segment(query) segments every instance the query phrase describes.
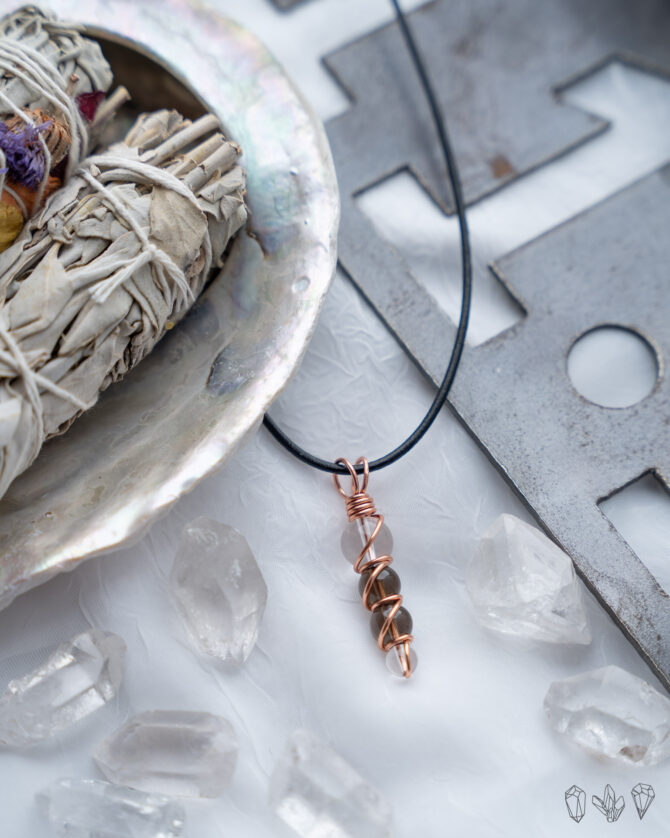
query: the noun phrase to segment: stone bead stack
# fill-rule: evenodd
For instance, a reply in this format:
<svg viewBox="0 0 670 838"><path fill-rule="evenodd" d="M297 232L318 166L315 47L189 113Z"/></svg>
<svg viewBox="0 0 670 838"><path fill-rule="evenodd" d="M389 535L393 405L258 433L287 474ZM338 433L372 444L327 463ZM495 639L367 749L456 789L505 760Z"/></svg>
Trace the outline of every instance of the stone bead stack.
<svg viewBox="0 0 670 838"><path fill-rule="evenodd" d="M393 545L392 535L387 525L382 523L376 536L372 538L378 523L377 516L367 516L349 521L342 535L341 548L344 556L360 574L359 592L367 609L371 611L370 622L372 633L381 649L386 652L386 664L391 673L400 678L407 678L417 666L417 656L415 651L410 645L407 660L405 660L405 644L398 640L404 636L411 636L413 622L410 612L401 605L401 582L397 573L389 566ZM362 550L367 546L367 551L361 556Z"/></svg>

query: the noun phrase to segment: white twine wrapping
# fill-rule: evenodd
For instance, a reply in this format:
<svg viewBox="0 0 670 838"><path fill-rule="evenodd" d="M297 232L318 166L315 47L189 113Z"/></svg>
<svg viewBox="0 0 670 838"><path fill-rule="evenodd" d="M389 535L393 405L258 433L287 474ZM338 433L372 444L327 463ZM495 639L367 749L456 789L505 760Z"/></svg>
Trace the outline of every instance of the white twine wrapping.
<svg viewBox="0 0 670 838"><path fill-rule="evenodd" d="M5 344L7 351L0 350L0 360L15 372L15 377L21 379L24 385L26 397L34 414L37 423L41 430L40 438L35 435L31 435L30 462L34 459L40 451L44 435L44 415L40 387L71 403L79 410L87 410L91 405L83 402L73 394L32 369L28 361L6 326L4 317L0 316L0 338Z"/></svg>
<svg viewBox="0 0 670 838"><path fill-rule="evenodd" d="M120 155L103 154L87 158L85 166L79 168L75 174L81 177L98 193L109 208L136 236L141 248L134 258L123 262L121 268L96 284L91 292L91 300L102 305L113 292L131 278L145 264L152 263L165 294L168 290L168 279L173 281L181 296L181 305L186 306L193 300L193 294L184 272L167 253L150 241L147 234L111 189L102 182L106 175L125 184L136 182L170 189L188 200L201 212L196 197L186 185L170 172L138 160L130 160ZM33 434L30 455L31 460L37 456L45 436L44 415L40 390L45 390L71 403L79 410L86 410L93 405L84 403L76 396L35 371L6 326L4 315L0 314L0 338L6 346L6 351L0 350L0 361L6 364L23 383L27 398L41 432L39 437ZM212 254L208 231L204 244L207 254ZM209 257L204 268L205 275L210 271Z"/></svg>
<svg viewBox="0 0 670 838"><path fill-rule="evenodd" d="M74 100L67 94L64 81L57 67L38 51L19 41L0 38L0 69L19 79L39 97L50 103L56 111L65 117L70 132L71 146L66 169L66 178L78 166L87 149L88 135L83 118ZM71 403L79 410L86 410L90 406L68 391L32 369L29 362L10 333L4 318L0 316L0 337L7 350L0 350L0 360L10 368L23 383L27 399L44 437L44 419L40 390L47 391ZM44 172L36 195L35 206L40 205L50 175L51 155L43 136L38 133L38 138L44 159ZM0 101L6 110L17 116L27 125L37 128L34 122L0 87ZM4 189L14 198L25 219L29 218L26 206L18 194L6 184L6 172L0 176L0 195ZM42 442L35 434L32 439L30 458L34 458L40 450ZM0 149L0 166L5 169L6 157Z"/></svg>
<svg viewBox="0 0 670 838"><path fill-rule="evenodd" d="M169 255L151 242L145 232L114 194L102 181L106 174L112 180L118 180L125 183L134 182L167 188L187 199L200 211L196 197L190 189L172 173L140 160L129 160L119 155L102 154L87 158L87 168L81 167L77 173L93 188L99 193L119 220L123 220L137 237L142 249L138 255L124 265L122 269L98 284L92 292L92 299L97 302L103 302L138 269L149 262L154 262L162 285L166 288L167 276L175 283L182 296L181 301L184 306L193 300L193 295L183 270L177 266ZM205 245L208 254L212 252L207 232ZM113 174L102 170L107 167L114 170ZM208 273L210 265L206 264L204 273Z"/></svg>
<svg viewBox="0 0 670 838"><path fill-rule="evenodd" d="M0 313L0 498L14 478L33 462L45 439L67 428L79 413L93 406L103 388L122 376L151 350L167 329L184 315L201 289L215 261L218 265L227 244L246 221L243 174L235 172L240 150L217 133L185 152L192 143L216 130L204 116L195 128L176 113L160 111L140 118L125 140L108 151L85 159L65 186L53 195L15 242L0 257L3 304ZM171 151L162 168L152 159L141 159L142 150L159 138L164 140L158 148Z"/></svg>

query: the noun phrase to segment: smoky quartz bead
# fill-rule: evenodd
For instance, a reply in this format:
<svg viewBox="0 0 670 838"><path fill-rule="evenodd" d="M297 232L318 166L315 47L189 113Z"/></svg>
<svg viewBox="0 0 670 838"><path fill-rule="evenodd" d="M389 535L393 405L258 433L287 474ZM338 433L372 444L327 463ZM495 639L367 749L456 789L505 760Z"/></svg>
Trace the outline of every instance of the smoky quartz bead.
<svg viewBox="0 0 670 838"><path fill-rule="evenodd" d="M400 593L401 587L400 579L397 573L389 567L385 567L376 578L376 583L371 590L367 604L371 606L385 596ZM366 584L371 574L371 570L360 574L359 585L359 593L363 597ZM382 595L377 589L379 583L383 589Z"/></svg>
<svg viewBox="0 0 670 838"><path fill-rule="evenodd" d="M411 615L407 609L400 607L393 621L397 630L399 635L411 634L413 623ZM390 606L386 608L381 608L372 614L371 621L371 629L375 639L377 639L390 610ZM394 637L389 629L384 639L384 643L390 642Z"/></svg>

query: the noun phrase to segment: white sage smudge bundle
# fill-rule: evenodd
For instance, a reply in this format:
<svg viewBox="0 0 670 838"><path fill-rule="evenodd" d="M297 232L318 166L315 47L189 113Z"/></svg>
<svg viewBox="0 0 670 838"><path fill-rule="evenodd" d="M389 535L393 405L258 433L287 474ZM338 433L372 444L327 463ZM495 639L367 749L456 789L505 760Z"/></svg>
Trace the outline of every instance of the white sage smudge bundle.
<svg viewBox="0 0 670 838"><path fill-rule="evenodd" d="M18 239L0 257L0 494L35 459L45 439L66 429L76 416L93 405L101 391L137 364L187 311L203 288L213 267L221 266L227 245L246 220L244 171L238 163L240 147L222 137L217 119L209 114L192 123L171 110L142 115L123 141L86 160L65 185L48 200L43 210L26 224Z"/></svg>
<svg viewBox="0 0 670 838"><path fill-rule="evenodd" d="M125 91L117 91L113 102L103 102L112 81L112 72L97 43L83 36L75 25L58 21L54 16L33 6L26 6L0 19L0 250L10 245L25 222L80 164L88 149L90 130L96 120L110 114L125 98Z"/></svg>

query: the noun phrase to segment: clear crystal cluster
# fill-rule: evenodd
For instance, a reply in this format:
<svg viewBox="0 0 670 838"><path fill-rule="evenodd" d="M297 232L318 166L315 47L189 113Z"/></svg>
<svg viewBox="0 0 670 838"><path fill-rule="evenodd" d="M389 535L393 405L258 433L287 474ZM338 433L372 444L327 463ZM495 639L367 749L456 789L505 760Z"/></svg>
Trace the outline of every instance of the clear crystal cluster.
<svg viewBox="0 0 670 838"><path fill-rule="evenodd" d="M270 805L277 815L302 838L385 838L392 835L392 814L388 802L374 789L339 755L308 731L297 731L291 737L285 754L277 764L270 783Z"/></svg>
<svg viewBox="0 0 670 838"><path fill-rule="evenodd" d="M114 634L92 629L59 646L45 664L28 674L11 682L0 700L0 742L15 747L24 747L49 737L79 721L115 698L121 682L126 648L124 641Z"/></svg>
<svg viewBox="0 0 670 838"><path fill-rule="evenodd" d="M238 749L237 739L231 724L225 718L202 712L157 710L141 713L131 718L109 738L101 743L93 757L104 775L112 782L142 790L171 796L212 798L220 796L231 781L236 764Z"/></svg>
<svg viewBox="0 0 670 838"><path fill-rule="evenodd" d="M646 682L616 666L609 666L555 682L551 685L544 702L545 711L553 728L593 754L608 757L623 763L650 766L670 757L670 700Z"/></svg>
<svg viewBox="0 0 670 838"><path fill-rule="evenodd" d="M552 643L587 644L592 641L588 618L583 602L581 584L576 576L570 557L537 529L511 515L505 514L499 517L480 539L476 552L468 568L466 583L478 620L486 627L500 632Z"/></svg>
<svg viewBox="0 0 670 838"><path fill-rule="evenodd" d="M650 784L642 783L637 783L631 791L631 794L639 816L640 820L643 818L655 798L655 792Z"/></svg>
<svg viewBox="0 0 670 838"><path fill-rule="evenodd" d="M178 838L182 837L185 818L183 807L165 797L151 794L97 780L73 779L61 779L36 796L38 804L51 824L54 834L63 838Z"/></svg>
<svg viewBox="0 0 670 838"><path fill-rule="evenodd" d="M203 653L218 658L227 664L237 665L246 660L255 644L267 599L267 588L259 567L244 537L234 528L205 517L199 517L184 528L170 578L172 596L178 611L190 635Z"/></svg>
<svg viewBox="0 0 670 838"><path fill-rule="evenodd" d="M586 795L584 790L573 784L565 793L565 801L570 816L575 822L579 823L585 815Z"/></svg>
<svg viewBox="0 0 670 838"><path fill-rule="evenodd" d="M616 822L620 816L625 807L625 802L623 796L617 797L612 787L607 784L602 798L595 795L592 796L593 805L606 817L609 823Z"/></svg>

